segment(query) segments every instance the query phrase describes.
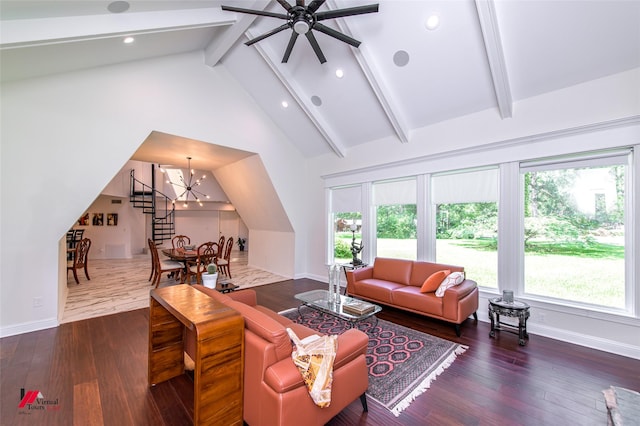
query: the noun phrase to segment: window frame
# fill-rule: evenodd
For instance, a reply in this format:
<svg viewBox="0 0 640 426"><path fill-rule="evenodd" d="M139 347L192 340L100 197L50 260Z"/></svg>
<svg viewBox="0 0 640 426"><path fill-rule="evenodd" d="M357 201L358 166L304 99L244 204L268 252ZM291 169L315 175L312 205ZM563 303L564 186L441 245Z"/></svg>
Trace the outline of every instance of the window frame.
<svg viewBox="0 0 640 426"><path fill-rule="evenodd" d="M634 152L632 148L579 153L563 156L558 156L519 162L518 170L519 194L518 216L520 224L518 236L519 241L518 246L520 263L519 267L520 273L516 288L516 295L528 300L533 300L572 309L583 309L593 312L611 313L634 316L639 309L636 299L637 292L634 285L634 247L632 210L634 203L633 191L635 178L634 167ZM548 171L562 169L592 167L603 167L623 164L625 171L624 229L625 236L624 279L625 294L624 299L624 308L617 308L529 293L526 292L525 283L524 218L525 173L535 171Z"/></svg>

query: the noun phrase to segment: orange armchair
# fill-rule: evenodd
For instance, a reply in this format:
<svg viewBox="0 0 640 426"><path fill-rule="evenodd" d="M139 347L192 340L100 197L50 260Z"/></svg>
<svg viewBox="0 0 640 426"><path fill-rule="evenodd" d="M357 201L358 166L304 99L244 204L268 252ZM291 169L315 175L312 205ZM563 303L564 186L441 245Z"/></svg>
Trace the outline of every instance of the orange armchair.
<svg viewBox="0 0 640 426"><path fill-rule="evenodd" d="M289 326L301 339L317 333L257 304L255 291L248 289L223 295L214 290L197 285L195 287L241 313L245 320L244 421L252 426L279 425L283 426L296 425L323 425L359 397L366 412L366 401L365 392L368 387L368 371L365 358L369 338L364 332L354 329L348 330L338 337L338 348L334 364L331 404L325 408L318 407L310 397L301 375L290 358L293 348L286 330ZM194 338L187 334L187 353L192 354Z"/></svg>

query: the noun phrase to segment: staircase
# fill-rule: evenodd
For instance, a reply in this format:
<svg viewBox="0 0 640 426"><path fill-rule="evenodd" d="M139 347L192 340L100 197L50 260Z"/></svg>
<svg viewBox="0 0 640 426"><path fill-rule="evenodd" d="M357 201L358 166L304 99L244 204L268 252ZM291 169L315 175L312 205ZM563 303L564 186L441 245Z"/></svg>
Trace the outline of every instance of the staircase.
<svg viewBox="0 0 640 426"><path fill-rule="evenodd" d="M152 185L150 186L135 178L135 170L132 169L130 173L130 201L133 207L142 209L143 213L151 215L152 221L152 240L157 244L162 244L163 241L170 240L175 233L175 207L171 198L160 192L155 189L155 175L152 168Z"/></svg>

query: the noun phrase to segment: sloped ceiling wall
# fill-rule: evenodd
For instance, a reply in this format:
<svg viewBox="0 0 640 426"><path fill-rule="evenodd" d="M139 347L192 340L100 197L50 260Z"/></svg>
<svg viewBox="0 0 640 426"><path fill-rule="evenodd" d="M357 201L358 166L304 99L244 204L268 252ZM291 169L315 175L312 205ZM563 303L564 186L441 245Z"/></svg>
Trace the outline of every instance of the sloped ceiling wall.
<svg viewBox="0 0 640 426"><path fill-rule="evenodd" d="M268 173L258 155L255 155L215 170L214 174L220 185L228 196L245 223L250 230L274 231L279 232L290 232L294 231L277 193L272 183Z"/></svg>
<svg viewBox="0 0 640 426"><path fill-rule="evenodd" d="M298 183L292 183L286 176L303 175L304 159L239 85L222 69L203 66L201 54L192 53L2 85L2 130L1 183L2 225L0 326L4 335L6 328L22 331L56 325L60 262L59 242L67 230L127 161L150 133L155 130L252 152L259 154L291 222L287 229L298 227L304 218L304 207L295 203ZM22 176L27 162L31 171L28 185L15 185L15 176ZM38 268L33 268L33 247L39 247ZM32 307L34 297L43 298L43 307Z"/></svg>

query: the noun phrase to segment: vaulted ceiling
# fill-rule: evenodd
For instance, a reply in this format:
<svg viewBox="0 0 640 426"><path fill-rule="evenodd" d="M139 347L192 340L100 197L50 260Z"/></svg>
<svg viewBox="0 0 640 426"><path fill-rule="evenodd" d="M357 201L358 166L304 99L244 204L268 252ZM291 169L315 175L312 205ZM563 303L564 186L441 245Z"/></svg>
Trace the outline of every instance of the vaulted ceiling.
<svg viewBox="0 0 640 426"><path fill-rule="evenodd" d="M292 30L287 29L247 47L244 43L285 23L282 19L222 11L221 5L286 13L280 2L260 0L188 1L37 1L0 1L1 33L0 48L2 81L9 81L191 51L202 51L203 66L225 66L307 158L327 154L345 158L369 141L387 139L393 144L436 142L412 140L413 130L483 110L492 110L505 121L518 114L517 101L638 67L640 67L640 1L592 0L583 1L473 0L437 1L381 0L379 12L322 21L325 25L363 42L358 49L320 32L313 31L328 62L321 64L307 40L300 36L287 63L281 63ZM327 0L317 11L324 11L377 3L365 0ZM434 15L440 19L436 29L428 29L425 22ZM124 36L135 36L133 44L123 44ZM341 79L335 73L342 69Z"/></svg>

